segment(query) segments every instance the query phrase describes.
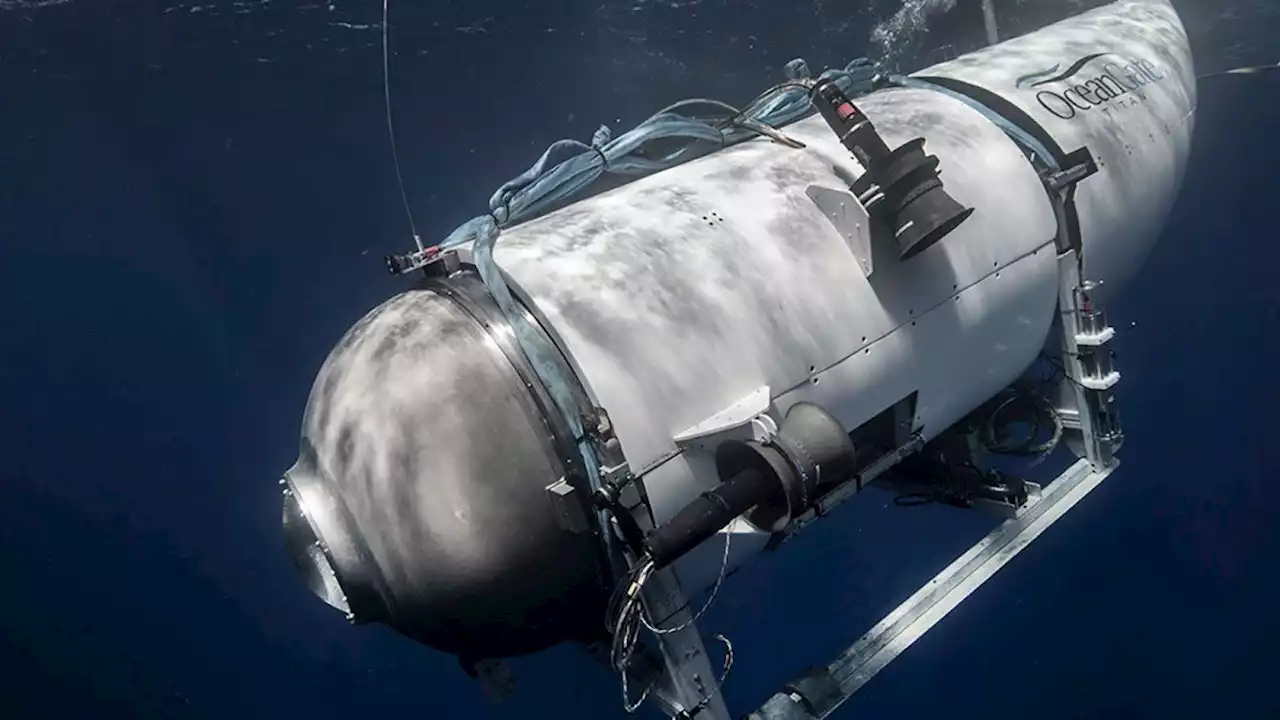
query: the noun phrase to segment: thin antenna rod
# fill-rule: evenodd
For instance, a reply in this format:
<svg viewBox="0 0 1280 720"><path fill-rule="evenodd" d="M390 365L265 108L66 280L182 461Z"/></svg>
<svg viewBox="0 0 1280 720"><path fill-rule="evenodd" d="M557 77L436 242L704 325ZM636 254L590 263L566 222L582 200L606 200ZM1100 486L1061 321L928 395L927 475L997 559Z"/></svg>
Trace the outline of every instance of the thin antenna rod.
<svg viewBox="0 0 1280 720"><path fill-rule="evenodd" d="M994 0L983 0L982 6L987 38L990 45L996 45L999 41L999 36L994 7Z"/></svg>
<svg viewBox="0 0 1280 720"><path fill-rule="evenodd" d="M389 0L383 0L382 37L382 50L383 72L385 106L387 127L391 150L398 186L408 221L417 249L421 252L424 248L413 217L403 179L394 130L392 115L389 75L388 10Z"/></svg>

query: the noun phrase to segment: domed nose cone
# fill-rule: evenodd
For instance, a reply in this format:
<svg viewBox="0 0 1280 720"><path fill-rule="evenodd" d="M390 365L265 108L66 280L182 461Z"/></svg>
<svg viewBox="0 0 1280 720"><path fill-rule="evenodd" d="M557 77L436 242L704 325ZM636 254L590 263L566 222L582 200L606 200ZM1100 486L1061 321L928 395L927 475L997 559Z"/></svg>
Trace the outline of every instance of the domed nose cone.
<svg viewBox="0 0 1280 720"><path fill-rule="evenodd" d="M314 468L302 460L293 470L312 477L324 502L310 503L304 488L299 495L322 547L329 543L325 535L345 535L352 559L300 551L309 582L328 603L335 597L316 558L331 557L337 583L347 596L378 597L383 621L410 636L445 651L475 657L497 657L539 650L582 630L585 623L598 624L596 546L590 533L572 533L558 523L546 489L565 475L549 426L525 381L502 349L500 328L485 328L470 308L431 289L417 289L390 299L351 328L326 360L314 384L303 424L304 459L313 452ZM286 529L294 522L286 501ZM352 612L360 619L361 611L353 599Z"/></svg>

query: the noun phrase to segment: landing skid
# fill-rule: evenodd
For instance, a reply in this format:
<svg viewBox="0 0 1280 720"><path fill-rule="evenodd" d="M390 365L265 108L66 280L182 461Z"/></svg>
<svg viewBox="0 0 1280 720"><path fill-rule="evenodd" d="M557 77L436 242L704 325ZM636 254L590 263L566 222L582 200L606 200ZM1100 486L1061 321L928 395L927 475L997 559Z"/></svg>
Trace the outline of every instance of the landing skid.
<svg viewBox="0 0 1280 720"><path fill-rule="evenodd" d="M1019 510L1017 517L1006 520L938 574L825 667L811 669L788 684L749 716L747 720L816 720L825 718L963 601L1110 475L1118 464L1096 470L1086 458L1080 458L1049 485L1038 498L1033 498Z"/></svg>

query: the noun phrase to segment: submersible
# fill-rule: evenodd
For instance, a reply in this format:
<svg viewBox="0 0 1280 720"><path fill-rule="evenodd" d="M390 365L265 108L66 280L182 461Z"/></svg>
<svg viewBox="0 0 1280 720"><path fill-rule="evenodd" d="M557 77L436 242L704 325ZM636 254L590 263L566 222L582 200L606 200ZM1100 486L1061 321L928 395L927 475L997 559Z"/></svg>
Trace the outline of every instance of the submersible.
<svg viewBox="0 0 1280 720"><path fill-rule="evenodd" d="M781 128L788 144L764 136L659 172L503 230L492 254L497 276L518 303L518 318L504 311L478 273L468 246L434 254L414 285L370 311L343 336L321 367L305 411L299 461L284 474L285 530L292 556L313 591L356 622L376 621L461 659L471 671L482 661L534 652L564 641L614 642L621 628L603 624L606 600L648 563L656 581L644 604L653 622L674 622L689 614L684 601L778 542L830 494L861 488L871 472L927 445L1010 386L1054 340L1060 312L1105 302L1140 267L1168 216L1185 168L1194 123L1195 77L1184 27L1166 0L1124 0L903 78L883 77L879 89L850 101L819 82L811 90L818 113ZM671 705L726 716L696 628L662 636L658 654L666 664ZM1110 401L1110 366L1069 411L1103 429ZM553 355L532 354L512 322L533 330ZM1083 334L1069 361L1077 371L1092 341ZM1119 446L1115 428L1093 434Z"/></svg>

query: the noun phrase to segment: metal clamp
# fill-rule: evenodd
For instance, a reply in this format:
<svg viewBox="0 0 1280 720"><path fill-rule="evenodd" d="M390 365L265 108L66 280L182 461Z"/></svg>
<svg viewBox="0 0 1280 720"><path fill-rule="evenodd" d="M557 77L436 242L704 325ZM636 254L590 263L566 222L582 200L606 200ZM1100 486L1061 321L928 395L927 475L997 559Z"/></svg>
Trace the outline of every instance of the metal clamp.
<svg viewBox="0 0 1280 720"><path fill-rule="evenodd" d="M448 276L462 269L463 265L474 265L470 248L465 246L447 249L443 249L438 245L403 254L385 256L384 261L391 275L405 275L420 269L433 276Z"/></svg>
<svg viewBox="0 0 1280 720"><path fill-rule="evenodd" d="M768 441L778 431L778 424L769 386L765 385L757 388L747 395L674 436L673 440L679 448L711 452L721 443L727 440L753 441L763 443Z"/></svg>
<svg viewBox="0 0 1280 720"><path fill-rule="evenodd" d="M1067 414L1079 430L1083 453L1097 468L1110 467L1115 461L1113 456L1123 443L1117 400L1112 390L1121 377L1113 366L1113 357L1109 344L1115 332L1107 323L1105 312L1093 301L1091 293L1099 284L1081 279L1076 254L1068 251L1059 256L1060 280L1059 298L1063 328L1062 336L1063 368L1070 384Z"/></svg>

